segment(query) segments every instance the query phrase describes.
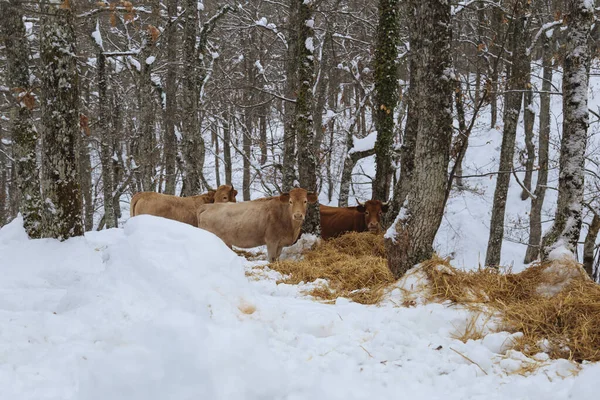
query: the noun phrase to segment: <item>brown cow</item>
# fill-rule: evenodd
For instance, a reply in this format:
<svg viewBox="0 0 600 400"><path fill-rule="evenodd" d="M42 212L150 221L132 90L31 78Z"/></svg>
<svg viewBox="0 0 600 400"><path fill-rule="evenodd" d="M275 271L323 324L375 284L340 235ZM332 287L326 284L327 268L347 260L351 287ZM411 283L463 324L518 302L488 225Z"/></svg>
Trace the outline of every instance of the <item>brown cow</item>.
<svg viewBox="0 0 600 400"><path fill-rule="evenodd" d="M230 185L221 185L215 190L201 195L186 197L181 197L153 192L142 192L135 194L131 201L130 210L131 217L143 214L158 216L197 226L197 211L199 206L210 203L215 203L236 202L237 191Z"/></svg>
<svg viewBox="0 0 600 400"><path fill-rule="evenodd" d="M364 204L358 203L358 206L352 207L333 207L320 205L321 223L321 234L323 239L336 237L344 233L353 231L358 232L370 231L371 232L379 232L381 228L381 215L387 211L389 205L378 200L367 200Z"/></svg>
<svg viewBox="0 0 600 400"><path fill-rule="evenodd" d="M199 207L198 214L198 227L213 233L224 241L229 247L234 246L245 248L251 248L266 244L269 262L276 261L279 257L283 247L293 244L298 236L306 214L307 202L313 203L317 201L317 195L300 188L295 188L288 193L284 193L279 196L263 199L233 204L206 204Z"/></svg>

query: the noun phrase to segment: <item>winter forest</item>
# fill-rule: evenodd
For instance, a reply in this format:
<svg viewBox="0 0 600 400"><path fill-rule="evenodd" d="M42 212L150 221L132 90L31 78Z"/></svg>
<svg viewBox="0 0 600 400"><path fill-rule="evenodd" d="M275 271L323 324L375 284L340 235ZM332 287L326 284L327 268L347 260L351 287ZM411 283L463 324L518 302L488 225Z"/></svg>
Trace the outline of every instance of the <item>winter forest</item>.
<svg viewBox="0 0 600 400"><path fill-rule="evenodd" d="M595 399L600 363L600 81L600 0L0 0L0 399L214 399L218 400L410 398L416 400Z"/></svg>

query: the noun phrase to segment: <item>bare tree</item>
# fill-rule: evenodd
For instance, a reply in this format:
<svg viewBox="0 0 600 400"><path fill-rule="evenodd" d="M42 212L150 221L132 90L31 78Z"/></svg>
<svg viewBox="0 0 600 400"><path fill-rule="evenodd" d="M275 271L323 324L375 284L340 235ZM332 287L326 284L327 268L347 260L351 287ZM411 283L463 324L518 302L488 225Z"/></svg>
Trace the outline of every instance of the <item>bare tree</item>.
<svg viewBox="0 0 600 400"><path fill-rule="evenodd" d="M544 236L542 246L542 258L546 259L551 251L561 246L575 253L582 223L582 214L584 187L584 160L587 144L587 130L589 122L588 109L588 88L590 57L588 42L588 37L594 18L593 2L585 0L566 0L567 19L569 27L562 85L563 97L563 133L561 143L559 180L557 208L552 228Z"/></svg>
<svg viewBox="0 0 600 400"><path fill-rule="evenodd" d="M398 68L396 62L398 57L399 31L399 20L398 16L399 6L398 0L379 0L379 20L377 30L377 36L375 48L374 68L375 74L374 119L377 132L377 139L375 145L376 153L376 174L373 184L373 199L387 201L389 195L392 173L391 159L394 133L394 112L398 102Z"/></svg>
<svg viewBox="0 0 600 400"><path fill-rule="evenodd" d="M20 0L10 0L10 2L1 1L0 6L3 21L0 25L0 32L4 39L4 44L6 48L7 74L7 81L13 93L14 99L13 106L15 111L13 115L11 134L14 147L13 151L20 194L20 202L19 209L24 219L24 226L30 237L35 238L42 236L41 215L43 210L40 189L39 172L36 161L37 131L33 123L33 116L32 112L35 105L35 98L30 80L29 55L29 47L20 7Z"/></svg>
<svg viewBox="0 0 600 400"><path fill-rule="evenodd" d="M444 209L450 144L452 132L452 107L453 73L451 55L451 43L452 37L450 4L443 0L412 0L416 22L420 27L415 44L411 43L417 72L414 79L421 94L415 104L418 111L418 125L415 155L415 165L412 185L406 201L394 223L386 235L385 241L389 268L396 277L400 277L414 265L430 257L433 252L433 242L442 219Z"/></svg>
<svg viewBox="0 0 600 400"><path fill-rule="evenodd" d="M498 266L500 262L502 243L504 235L504 222L507 197L513 163L517 124L522 104L523 94L527 84L527 72L530 68L526 51L527 47L526 36L527 23L531 3L527 0L515 0L513 8L513 17L511 23L510 48L512 53L511 66L507 80L505 99L504 118L504 126L500 158L499 171L496 182L490 227L490 235L486 255L486 266Z"/></svg>
<svg viewBox="0 0 600 400"><path fill-rule="evenodd" d="M76 41L72 9L68 4L58 5L50 2L45 10L41 25L40 53L41 61L42 124L43 122L42 187L46 207L43 224L43 236L56 238L62 240L83 234L83 228L81 210L82 203L78 173L78 158L76 153L79 130L79 100Z"/></svg>

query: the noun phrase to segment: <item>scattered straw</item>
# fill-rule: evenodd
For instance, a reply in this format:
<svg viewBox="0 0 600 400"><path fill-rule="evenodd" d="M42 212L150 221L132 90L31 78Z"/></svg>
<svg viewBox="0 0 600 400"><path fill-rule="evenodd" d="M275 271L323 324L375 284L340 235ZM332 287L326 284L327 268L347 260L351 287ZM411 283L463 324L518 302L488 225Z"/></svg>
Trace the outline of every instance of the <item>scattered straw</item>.
<svg viewBox="0 0 600 400"><path fill-rule="evenodd" d="M338 297L345 297L362 304L373 304L378 302L384 294L384 289L395 280L387 266L383 236L369 233L359 233L353 232L328 241L322 241L312 250L305 252L303 259L295 261L289 260L276 262L269 265L271 269L278 271L286 277L281 281L290 284L297 284L301 282L312 282L320 278L328 281L328 285L319 285L307 293L322 300L332 301Z"/></svg>
<svg viewBox="0 0 600 400"><path fill-rule="evenodd" d="M537 264L517 274L500 272L495 269L487 268L469 272L458 270L450 266L447 260L435 258L424 263L423 267L430 281L431 291L431 300L437 299L448 300L482 310L486 308L500 312L503 322L502 329L513 332L522 332L524 336L515 342L516 348L530 356L542 351L546 352L553 358L565 358L577 361L585 360L600 361L600 286L589 280L578 264L573 261L566 260Z"/></svg>

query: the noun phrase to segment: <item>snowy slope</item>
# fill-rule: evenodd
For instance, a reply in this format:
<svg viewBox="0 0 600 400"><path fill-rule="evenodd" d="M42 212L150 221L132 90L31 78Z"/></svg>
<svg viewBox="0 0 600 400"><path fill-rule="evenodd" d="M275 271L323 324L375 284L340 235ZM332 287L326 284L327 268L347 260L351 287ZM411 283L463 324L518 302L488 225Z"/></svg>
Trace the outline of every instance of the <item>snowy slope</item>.
<svg viewBox="0 0 600 400"><path fill-rule="evenodd" d="M212 234L183 224L149 216L142 216L129 220L123 228L91 233L62 243L52 240L27 240L20 218L0 230L0 400L83 399L343 399L386 398L435 399L596 399L593 389L600 371L599 365L584 365L581 369L566 360L546 361L533 375L526 377L513 372L533 361L515 352L504 353L508 334L499 333L465 344L451 337L465 327L470 315L466 311L439 304L405 308L389 303L380 307L364 306L343 300L334 305L320 304L300 295L298 286L278 285L272 280L249 280L245 275L245 260L237 256Z"/></svg>

